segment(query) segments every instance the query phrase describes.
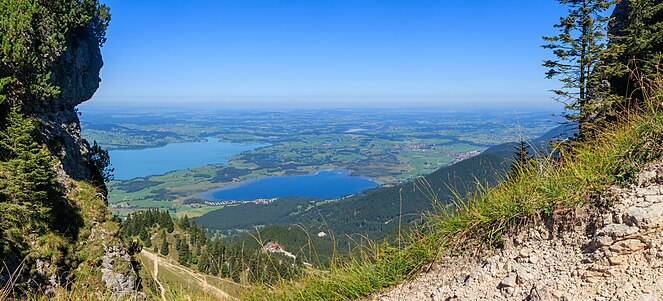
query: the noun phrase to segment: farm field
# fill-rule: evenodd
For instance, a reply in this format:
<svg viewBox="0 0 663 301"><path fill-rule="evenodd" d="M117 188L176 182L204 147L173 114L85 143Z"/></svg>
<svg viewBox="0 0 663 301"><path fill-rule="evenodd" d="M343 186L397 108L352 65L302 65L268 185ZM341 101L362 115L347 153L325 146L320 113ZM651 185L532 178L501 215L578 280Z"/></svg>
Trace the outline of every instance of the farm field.
<svg viewBox="0 0 663 301"><path fill-rule="evenodd" d="M484 112L480 113L450 112L438 110L353 109L335 110L245 110L193 109L185 111L156 110L136 107L129 110L83 107L81 117L84 137L90 141L96 141L107 150L135 150L159 147L174 143L200 142L212 138L220 141L244 144L260 144L264 146L242 152L227 159L227 164L212 162L206 165L126 180L110 181L109 201L115 213L122 215L145 208L167 208L177 215L198 216L220 208L205 204L198 194L207 190L260 177L307 174L322 169L348 170L354 175L364 176L382 184L394 184L427 174L439 168L476 155L490 146L519 139L535 137L558 125L548 113ZM517 114L518 124L513 121Z"/></svg>

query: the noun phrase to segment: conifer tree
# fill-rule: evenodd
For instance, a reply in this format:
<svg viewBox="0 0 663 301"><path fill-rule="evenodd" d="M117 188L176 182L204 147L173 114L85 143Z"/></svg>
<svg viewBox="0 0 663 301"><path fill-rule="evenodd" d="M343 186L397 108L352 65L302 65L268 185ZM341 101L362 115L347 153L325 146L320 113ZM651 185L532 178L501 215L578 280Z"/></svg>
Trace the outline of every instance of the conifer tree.
<svg viewBox="0 0 663 301"><path fill-rule="evenodd" d="M588 88L592 85L598 85L597 77L593 73L594 69L601 60L607 41L607 24L609 18L604 16L605 12L615 2L611 0L557 0L568 7L568 15L560 18L560 22L553 27L559 29L559 34L555 36L544 36L543 39L548 43L541 47L551 49L557 59L545 60L543 66L547 68L546 77L550 79L558 77L563 86L553 91L561 102L565 103L565 109L572 111L566 114L567 119L578 120L582 136L584 126L591 117L587 109L588 95Z"/></svg>
<svg viewBox="0 0 663 301"><path fill-rule="evenodd" d="M513 175L517 174L521 168L525 166L532 158L528 150L529 146L526 140L521 136L519 142L516 147L515 156L511 169L510 174Z"/></svg>
<svg viewBox="0 0 663 301"><path fill-rule="evenodd" d="M18 107L14 106L7 117L6 124L0 133L0 156L3 172L0 178L0 192L11 202L17 203L22 202L44 202L55 197L58 193L55 183L55 174L52 167L53 163L47 150L38 144L33 136L36 126L33 120L20 114Z"/></svg>
<svg viewBox="0 0 663 301"><path fill-rule="evenodd" d="M33 120L22 115L19 111L18 106L13 106L0 128L0 213L0 230L0 256L10 249L25 249L22 239L28 235L43 234L50 227L55 227L53 223L66 208L63 204L59 208L55 208L55 203L59 194L59 187L56 183L52 160L49 153L44 146L38 144L33 137L36 126ZM71 225L57 225L63 233Z"/></svg>
<svg viewBox="0 0 663 301"><path fill-rule="evenodd" d="M163 239L162 242L161 246L160 253L165 256L169 255L169 245L167 239Z"/></svg>
<svg viewBox="0 0 663 301"><path fill-rule="evenodd" d="M622 15L620 22L613 22L611 29L612 34L601 75L609 81L610 87L609 91L604 91L613 95L600 108L608 120L613 120L623 110L638 108L644 98L641 85L650 85L658 80L661 75L660 69L663 62L663 3L659 0L629 0L628 2L618 4Z"/></svg>
<svg viewBox="0 0 663 301"><path fill-rule="evenodd" d="M189 219L187 215L185 215L180 221L180 227L185 230L186 230L190 227L190 223Z"/></svg>
<svg viewBox="0 0 663 301"><path fill-rule="evenodd" d="M96 143L96 139L90 148L90 160L93 170L97 172L102 181L107 182L114 178L114 168L111 167L111 163L109 153ZM150 216L153 214L150 210Z"/></svg>
<svg viewBox="0 0 663 301"><path fill-rule="evenodd" d="M166 229L168 233L172 233L174 230L174 224L172 220L172 218L168 212L168 210L164 210L162 214L162 218L164 223L163 225Z"/></svg>
<svg viewBox="0 0 663 301"><path fill-rule="evenodd" d="M179 263L182 265L188 265L191 256L188 243L184 240L179 241L181 244L179 250L178 259L179 257Z"/></svg>
<svg viewBox="0 0 663 301"><path fill-rule="evenodd" d="M175 243L175 247L178 252L181 251L182 245L182 240L177 236L174 238L176 239Z"/></svg>

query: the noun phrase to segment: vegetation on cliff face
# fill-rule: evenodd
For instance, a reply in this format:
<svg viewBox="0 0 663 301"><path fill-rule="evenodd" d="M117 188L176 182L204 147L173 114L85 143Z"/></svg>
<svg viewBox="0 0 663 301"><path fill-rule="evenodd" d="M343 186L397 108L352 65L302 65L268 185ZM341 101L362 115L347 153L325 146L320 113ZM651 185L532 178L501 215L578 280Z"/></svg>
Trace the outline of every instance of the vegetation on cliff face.
<svg viewBox="0 0 663 301"><path fill-rule="evenodd" d="M26 101L43 100L56 96L60 93L60 88L52 84L52 70L53 66L65 51L67 39L76 34L87 34L95 38L101 46L105 41L105 32L110 19L109 9L104 5L99 4L97 0L68 1L64 0L42 0L38 1L20 0L2 0L0 4L0 102L8 100L15 105Z"/></svg>
<svg viewBox="0 0 663 301"><path fill-rule="evenodd" d="M647 105L645 92L647 91L646 86L654 85L660 72L660 67L663 62L663 3L657 0L623 0L617 3L610 20L608 31L609 42L606 49L602 50L601 59L593 70L594 83L589 86L588 97L583 114L588 117L589 125L588 131L600 130L604 125L616 122L623 112L637 110Z"/></svg>
<svg viewBox="0 0 663 301"><path fill-rule="evenodd" d="M60 193L60 188L57 184L53 167L53 162L48 151L42 146L35 142L33 134L36 128L33 120L24 118L15 106L7 116L5 125L0 133L0 213L0 234L0 259L9 256L15 256L19 259L30 257L40 257L44 254L34 254L31 250L31 244L56 229L61 233L68 233L74 236L76 231L71 231L75 224L64 223L58 222L67 218L66 213L74 211L69 208L61 208L68 205L59 201Z"/></svg>
<svg viewBox="0 0 663 301"><path fill-rule="evenodd" d="M40 107L58 107L63 100L58 98L64 91L55 83L54 70L62 61L68 46L74 44L82 37L95 40L98 46L104 43L106 30L110 17L108 8L95 0L68 1L64 0L1 0L0 5L0 263L0 298L37 290L52 292L53 288L71 286L74 281L91 289L101 290L104 284L119 280L122 269L132 269L131 265L99 271L103 261L122 254L113 255L109 250L122 250L122 243L117 237L118 223L112 219L106 207L103 189L81 182L69 180L49 146L43 142L43 120L33 113ZM92 168L105 169L103 152L96 151L101 154ZM70 138L55 134L50 138L64 140Z"/></svg>
<svg viewBox="0 0 663 301"><path fill-rule="evenodd" d="M557 59L545 60L543 66L549 69L546 73L547 78L561 77L562 87L553 91L572 113L567 116L573 119L579 119L581 128L585 122L587 122L585 114L588 96L588 86L597 84L597 78L592 71L600 61L602 53L606 47L607 40L606 25L610 18L603 16L605 11L612 5L614 1L600 0L560 0L559 2L569 7L568 15L561 17L559 23L554 26L561 32L555 36L544 36L543 39L548 43L541 47L551 49Z"/></svg>

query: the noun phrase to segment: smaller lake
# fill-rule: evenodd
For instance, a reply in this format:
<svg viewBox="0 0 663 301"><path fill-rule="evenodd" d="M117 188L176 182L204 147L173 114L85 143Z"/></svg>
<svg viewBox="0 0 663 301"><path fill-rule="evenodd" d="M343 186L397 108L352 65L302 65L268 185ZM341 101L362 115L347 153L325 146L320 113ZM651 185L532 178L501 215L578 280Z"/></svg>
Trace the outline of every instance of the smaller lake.
<svg viewBox="0 0 663 301"><path fill-rule="evenodd" d="M246 181L239 184L225 186L207 191L199 194L200 197L210 200L220 201L225 200L250 200L262 198L274 198L288 196L293 196L327 198L334 198L346 195L360 192L366 189L378 186L379 184L365 177L359 176L350 176L348 171L342 170L321 170L314 174L291 176L275 176Z"/></svg>
<svg viewBox="0 0 663 301"><path fill-rule="evenodd" d="M164 174L171 171L184 169L211 164L227 164L227 159L242 152L270 145L268 144L245 144L222 142L214 138L207 138L207 142L175 143L161 147L136 150L109 150L112 166L115 170L114 174L116 180L125 180L147 176Z"/></svg>

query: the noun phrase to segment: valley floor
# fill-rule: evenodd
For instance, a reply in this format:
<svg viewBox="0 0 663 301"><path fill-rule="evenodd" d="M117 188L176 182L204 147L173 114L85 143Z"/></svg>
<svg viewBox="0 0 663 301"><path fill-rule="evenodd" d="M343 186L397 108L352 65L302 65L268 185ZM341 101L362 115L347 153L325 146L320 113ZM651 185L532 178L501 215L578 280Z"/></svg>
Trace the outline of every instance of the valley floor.
<svg viewBox="0 0 663 301"><path fill-rule="evenodd" d="M601 195L609 209L584 208L571 212L559 212L553 222L539 222L527 227L517 235L507 240L504 248L479 257L456 257L440 260L415 279L399 285L387 292L373 296L373 300L613 300L663 300L663 163L651 164L638 175L636 183L626 187L613 187Z"/></svg>

